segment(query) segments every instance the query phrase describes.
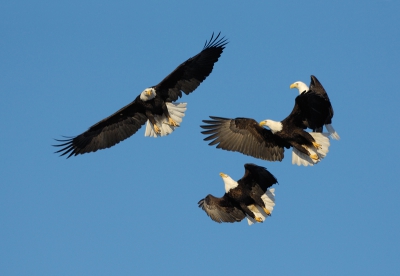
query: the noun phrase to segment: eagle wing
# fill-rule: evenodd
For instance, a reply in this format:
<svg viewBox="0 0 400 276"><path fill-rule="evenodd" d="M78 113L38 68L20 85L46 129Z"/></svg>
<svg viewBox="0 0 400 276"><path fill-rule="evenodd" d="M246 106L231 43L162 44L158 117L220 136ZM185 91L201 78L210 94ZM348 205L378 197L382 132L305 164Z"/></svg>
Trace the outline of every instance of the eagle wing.
<svg viewBox="0 0 400 276"><path fill-rule="evenodd" d="M195 90L200 84L200 83L206 79L212 71L214 65L218 60L228 42L223 37L219 39L220 33L214 39L214 33L208 43L207 40L202 51L193 57L180 64L175 70L162 80L159 84L155 86L156 93L160 94L164 101L169 102L175 101L182 96L182 91L187 95Z"/></svg>
<svg viewBox="0 0 400 276"><path fill-rule="evenodd" d="M198 202L200 208L204 210L211 219L219 223L224 222L238 222L245 218L244 212L230 200L226 193L222 198L218 198L211 195L206 196L206 197Z"/></svg>
<svg viewBox="0 0 400 276"><path fill-rule="evenodd" d="M315 129L320 128L322 132L323 124L331 124L331 120L334 114L334 112L329 98L323 86L315 76L311 75L311 79L309 91L310 92L307 99L308 105L309 114L307 114L311 129Z"/></svg>
<svg viewBox="0 0 400 276"><path fill-rule="evenodd" d="M138 103L138 97L134 101L119 110L110 116L104 119L92 126L86 131L75 137L56 141L61 142L62 143L54 146L58 147L63 147L59 150L55 153L61 153L61 156L69 154L67 158L71 157L73 155L83 154L111 147L136 133L147 120L143 106Z"/></svg>
<svg viewBox="0 0 400 276"><path fill-rule="evenodd" d="M290 125L295 126L299 128L305 129L309 126L308 125L306 114L305 112L307 108L307 104L306 99L304 96L304 92L295 98L295 103L293 108L291 112L282 122L283 125Z"/></svg>
<svg viewBox="0 0 400 276"><path fill-rule="evenodd" d="M293 109L290 115L284 119L285 123L289 123L296 126L304 129L309 128L314 131L321 132L324 124L330 124L333 116L333 110L328 96L325 90L321 84L315 76L311 76L311 81L309 91L303 92L295 98L295 104Z"/></svg>
<svg viewBox="0 0 400 276"><path fill-rule="evenodd" d="M247 118L237 118L233 119L209 116L213 120L203 120L203 122L209 125L202 125L201 127L206 130L201 132L209 136L204 139L205 141L212 140L208 145L215 145L219 148L230 151L235 151L261 159L273 161L281 161L284 156L284 143L269 130L259 126L259 125L255 120Z"/></svg>
<svg viewBox="0 0 400 276"><path fill-rule="evenodd" d="M330 124L333 116L333 109L327 93L324 88L315 76L311 76L311 81L309 90L298 95L295 100L295 104L292 111L289 116L285 118L285 122L296 126L304 129L309 128L313 130L313 131L322 132L322 127L326 124Z"/></svg>
<svg viewBox="0 0 400 276"><path fill-rule="evenodd" d="M238 179L238 184L245 187L253 193L259 194L257 195L260 196L266 192L268 188L277 183L277 179L264 167L249 163L244 165L245 169L245 173L243 177L239 181Z"/></svg>

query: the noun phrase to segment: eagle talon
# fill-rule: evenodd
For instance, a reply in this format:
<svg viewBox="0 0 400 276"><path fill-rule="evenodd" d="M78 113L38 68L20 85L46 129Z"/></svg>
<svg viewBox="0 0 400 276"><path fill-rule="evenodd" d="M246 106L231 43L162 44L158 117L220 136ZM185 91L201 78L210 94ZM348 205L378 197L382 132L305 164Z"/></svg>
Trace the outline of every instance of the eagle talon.
<svg viewBox="0 0 400 276"><path fill-rule="evenodd" d="M258 217L255 217L255 220L258 222L262 223L263 222L262 218Z"/></svg>
<svg viewBox="0 0 400 276"><path fill-rule="evenodd" d="M177 127L180 125L176 122L170 117L168 117L168 124L172 126Z"/></svg>
<svg viewBox="0 0 400 276"><path fill-rule="evenodd" d="M319 159L318 155L317 154L314 154L310 155L310 158L316 161L320 160Z"/></svg>
<svg viewBox="0 0 400 276"><path fill-rule="evenodd" d="M322 149L322 145L315 142L312 142L313 146L317 149Z"/></svg>
<svg viewBox="0 0 400 276"><path fill-rule="evenodd" d="M271 212L264 207L263 208L264 212L269 216L271 216Z"/></svg>
<svg viewBox="0 0 400 276"><path fill-rule="evenodd" d="M160 132L161 134L161 132L160 128L156 125L154 123L153 127L154 125L154 131L159 134Z"/></svg>

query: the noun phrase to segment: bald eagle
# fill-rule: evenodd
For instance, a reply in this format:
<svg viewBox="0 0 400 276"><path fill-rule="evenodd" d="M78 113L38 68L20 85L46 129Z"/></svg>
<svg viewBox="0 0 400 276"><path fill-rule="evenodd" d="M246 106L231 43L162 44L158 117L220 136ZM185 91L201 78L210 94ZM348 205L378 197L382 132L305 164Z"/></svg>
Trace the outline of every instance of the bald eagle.
<svg viewBox="0 0 400 276"><path fill-rule="evenodd" d="M245 164L245 173L243 177L236 182L229 176L223 173L220 173L225 185L225 193L223 197L217 198L210 194L198 202L200 208L204 210L211 219L219 223L224 222L238 222L242 220L246 217L250 225L257 222L263 222L272 212L275 205L274 188L269 189L273 184L277 183L277 179L265 168L252 164Z"/></svg>
<svg viewBox="0 0 400 276"><path fill-rule="evenodd" d="M55 140L62 143L54 146L63 147L55 153L62 153L61 156L68 154L68 158L74 155L87 153L111 147L134 134L148 121L147 127L145 133L146 136L163 136L172 132L180 123L186 109L186 103L172 103L182 96L182 91L187 95L194 91L209 75L212 71L214 65L218 60L228 42L224 37L220 38L220 34L214 37L214 33L208 42L206 42L201 52L181 64L158 84L146 89L132 102L108 117L93 125L89 129L78 136L61 140Z"/></svg>
<svg viewBox="0 0 400 276"><path fill-rule="evenodd" d="M235 151L264 160L275 161L281 161L284 157L284 149L293 147L292 160L292 164L307 166L312 166L326 156L330 143L328 138L329 134L325 133L307 132L303 130L305 127L301 121L298 113L298 108L295 107L290 115L280 122L269 120L264 120L259 123L253 119L249 118L237 118L233 119L209 116L213 120L203 120L207 125L200 126L206 130L201 132L209 136L204 139L206 141L212 140L208 145L215 145L219 148L230 151ZM269 129L262 127L266 125Z"/></svg>
<svg viewBox="0 0 400 276"><path fill-rule="evenodd" d="M311 129L315 132L322 132L324 125L332 138L336 140L340 140L340 137L331 124L333 115L334 115L333 109L330 101L328 95L322 85L319 81L315 76L311 75L310 88L304 82L298 81L290 85L290 88L297 88L299 92L299 97L302 99L298 101L298 106L301 110L303 115L303 121L307 128Z"/></svg>

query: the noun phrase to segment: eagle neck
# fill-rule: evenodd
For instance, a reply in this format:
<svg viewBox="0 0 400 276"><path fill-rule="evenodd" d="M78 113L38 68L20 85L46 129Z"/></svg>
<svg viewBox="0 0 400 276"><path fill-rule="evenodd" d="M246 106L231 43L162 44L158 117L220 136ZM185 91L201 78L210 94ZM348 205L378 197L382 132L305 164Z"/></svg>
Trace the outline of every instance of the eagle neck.
<svg viewBox="0 0 400 276"><path fill-rule="evenodd" d="M238 185L238 183L232 179L232 178L228 176L229 177L224 177L223 179L225 186L225 192L227 193L232 189L236 188Z"/></svg>

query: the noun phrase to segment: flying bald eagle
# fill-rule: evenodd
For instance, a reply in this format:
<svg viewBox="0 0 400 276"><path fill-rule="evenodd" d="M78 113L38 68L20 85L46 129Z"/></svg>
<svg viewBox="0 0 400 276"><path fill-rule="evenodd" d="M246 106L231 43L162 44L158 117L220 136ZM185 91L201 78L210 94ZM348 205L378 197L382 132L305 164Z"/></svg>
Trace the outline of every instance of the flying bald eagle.
<svg viewBox="0 0 400 276"><path fill-rule="evenodd" d="M263 222L267 216L271 215L273 209L275 205L274 188L269 189L273 184L277 183L277 179L265 168L252 164L245 164L245 173L243 177L236 182L229 176L223 173L220 173L225 185L225 193L223 197L217 198L210 194L198 202L200 208L204 210L211 219L219 223L224 222L238 222L242 220L246 217L250 225L257 222Z"/></svg>
<svg viewBox="0 0 400 276"><path fill-rule="evenodd" d="M182 91L187 95L194 91L206 78L212 72L214 64L217 62L228 42L224 37L220 38L220 33L215 38L213 34L208 42L206 42L201 52L181 64L158 84L146 89L132 102L119 110L110 116L91 126L88 130L77 136L63 140L55 140L62 143L54 146L63 147L55 153L62 153L61 156L68 154L68 158L73 155L83 154L111 147L134 134L148 121L144 136L154 136L154 137L167 135L173 131L180 123L186 109L186 103L172 103L182 96Z"/></svg>
<svg viewBox="0 0 400 276"><path fill-rule="evenodd" d="M332 138L336 140L340 140L340 137L331 124L334 113L331 103L329 99L328 95L322 85L319 81L315 76L311 75L310 88L304 82L298 81L290 85L290 88L297 88L299 92L299 96L296 96L302 98L298 101L298 106L301 111L303 115L303 121L306 126L311 129L315 132L322 132L324 125Z"/></svg>
<svg viewBox="0 0 400 276"><path fill-rule="evenodd" d="M292 160L292 164L308 166L317 163L326 156L330 143L328 138L329 134L325 133L307 132L303 130L305 127L298 113L299 109L295 107L290 115L280 122L269 120L264 120L259 123L253 119L249 118L237 118L233 119L209 116L213 120L203 120L207 125L200 126L206 130L201 132L209 136L204 139L205 141L212 140L208 145L215 145L219 148L230 151L235 151L261 159L272 161L281 161L284 157L284 149L293 147ZM269 129L262 127L266 125Z"/></svg>

